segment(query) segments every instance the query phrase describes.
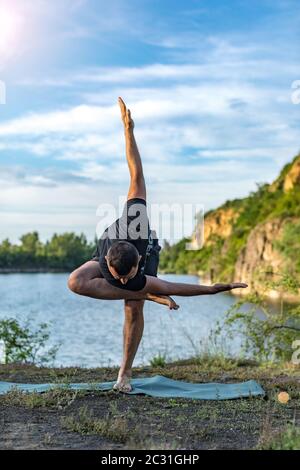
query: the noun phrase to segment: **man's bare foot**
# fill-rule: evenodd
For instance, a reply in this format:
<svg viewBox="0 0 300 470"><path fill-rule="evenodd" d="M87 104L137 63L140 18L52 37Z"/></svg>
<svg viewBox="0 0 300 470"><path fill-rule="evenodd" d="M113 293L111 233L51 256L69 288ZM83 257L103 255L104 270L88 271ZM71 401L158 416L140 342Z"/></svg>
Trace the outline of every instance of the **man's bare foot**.
<svg viewBox="0 0 300 470"><path fill-rule="evenodd" d="M122 99L123 98L119 97L118 100L121 112L122 119L124 126L125 129L127 130L134 129L134 122L131 116L131 113L129 109L127 109L126 105Z"/></svg>
<svg viewBox="0 0 300 470"><path fill-rule="evenodd" d="M132 387L130 383L131 377L131 373L126 373L120 374L119 372L118 378L116 384L114 384L113 388L114 390L126 393L130 392L132 389Z"/></svg>
<svg viewBox="0 0 300 470"><path fill-rule="evenodd" d="M179 305L175 302L173 298L169 296L167 296L167 304L170 310L177 310L179 309Z"/></svg>

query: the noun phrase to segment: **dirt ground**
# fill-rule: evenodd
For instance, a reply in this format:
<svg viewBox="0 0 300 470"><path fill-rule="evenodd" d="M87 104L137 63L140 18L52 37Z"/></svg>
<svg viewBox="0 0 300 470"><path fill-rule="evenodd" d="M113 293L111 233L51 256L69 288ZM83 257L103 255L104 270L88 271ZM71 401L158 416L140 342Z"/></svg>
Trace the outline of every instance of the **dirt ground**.
<svg viewBox="0 0 300 470"><path fill-rule="evenodd" d="M146 396L128 395L112 391L75 392L66 389L56 390L41 394L25 394L15 391L0 396L0 449L187 449L191 450L210 449L241 449L268 448L270 440L290 424L300 426L300 369L290 365L272 366L262 366L249 362L190 359L176 362L160 367L134 368L134 377L159 374L175 379L202 382L217 381L222 383L256 379L266 391L266 396L222 401L212 401L181 399L160 399ZM116 379L117 369L110 368L88 369L65 368L55 369L16 365L0 365L0 381L36 383L49 382L57 383L110 381ZM280 391L288 391L291 400L286 404L278 403L277 395Z"/></svg>

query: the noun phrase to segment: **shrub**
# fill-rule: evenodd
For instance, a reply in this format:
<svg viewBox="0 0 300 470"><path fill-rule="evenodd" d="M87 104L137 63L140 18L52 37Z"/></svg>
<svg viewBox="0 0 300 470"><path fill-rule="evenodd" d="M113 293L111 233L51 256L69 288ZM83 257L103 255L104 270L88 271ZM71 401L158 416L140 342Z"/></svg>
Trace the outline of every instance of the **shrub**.
<svg viewBox="0 0 300 470"><path fill-rule="evenodd" d="M166 363L166 359L165 355L158 354L158 355L153 357L150 361L150 365L153 367L165 367Z"/></svg>
<svg viewBox="0 0 300 470"><path fill-rule="evenodd" d="M293 354L293 342L300 338L300 305L294 306L287 305L281 300L280 308L278 312L274 312L263 296L256 294L251 294L236 303L228 310L222 323L219 322L215 330L215 334L220 336L226 334L228 338L232 339L237 335L242 336L242 344L243 352L259 360L286 361L290 361ZM287 290L294 292L298 290L299 286L295 281L287 275L283 275L278 281L268 283L268 287Z"/></svg>
<svg viewBox="0 0 300 470"><path fill-rule="evenodd" d="M3 362L7 364L16 362L21 363L37 363L41 364L50 362L54 360L59 346L55 346L45 351L46 344L50 336L47 323L40 323L35 331L31 331L31 326L29 321L22 327L17 320L10 318L0 320L0 341L2 341L4 345L4 358Z"/></svg>

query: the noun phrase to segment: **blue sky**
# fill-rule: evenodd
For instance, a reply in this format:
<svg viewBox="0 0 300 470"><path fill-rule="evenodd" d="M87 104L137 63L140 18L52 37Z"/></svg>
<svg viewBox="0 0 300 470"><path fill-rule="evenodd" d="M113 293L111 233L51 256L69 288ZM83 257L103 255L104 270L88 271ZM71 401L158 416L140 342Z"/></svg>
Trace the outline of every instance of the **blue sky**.
<svg viewBox="0 0 300 470"><path fill-rule="evenodd" d="M1 0L0 15L11 23L5 34L0 30L0 79L6 84L6 104L0 105L0 238L10 237L14 241L25 231L38 230L44 239L56 232L70 231L85 232L90 239L94 236L97 221L96 210L100 203L117 203L119 196L126 195L128 182L123 133L116 97L122 96L130 108L136 125L136 137L144 163L150 203L183 203L203 204L206 210L216 207L228 199L245 196L256 187L256 183L273 181L282 166L299 151L299 107L291 102L291 84L300 77L300 5L298 0L225 1L215 0L109 0Z"/></svg>

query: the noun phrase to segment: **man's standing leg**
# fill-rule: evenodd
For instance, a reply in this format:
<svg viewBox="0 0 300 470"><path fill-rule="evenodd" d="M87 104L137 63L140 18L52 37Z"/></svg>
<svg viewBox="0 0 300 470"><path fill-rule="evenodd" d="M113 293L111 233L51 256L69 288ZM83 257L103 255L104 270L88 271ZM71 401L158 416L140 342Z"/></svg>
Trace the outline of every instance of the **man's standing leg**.
<svg viewBox="0 0 300 470"><path fill-rule="evenodd" d="M144 319L143 312L144 300L124 300L125 318L123 330L123 360L119 371L117 383L115 384L114 388L126 392L131 390L130 381L132 373L132 365L142 337L144 328Z"/></svg>

